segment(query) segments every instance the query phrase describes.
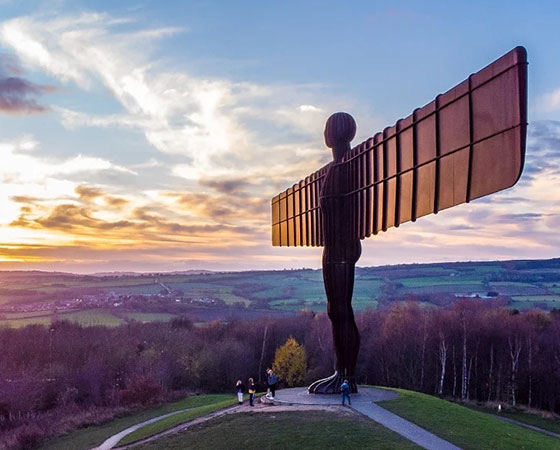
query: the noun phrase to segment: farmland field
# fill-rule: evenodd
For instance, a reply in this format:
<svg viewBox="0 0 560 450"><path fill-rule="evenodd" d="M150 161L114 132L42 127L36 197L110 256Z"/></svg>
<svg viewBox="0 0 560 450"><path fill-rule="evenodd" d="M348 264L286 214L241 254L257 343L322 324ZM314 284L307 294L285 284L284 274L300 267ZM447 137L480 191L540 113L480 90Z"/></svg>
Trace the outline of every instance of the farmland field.
<svg viewBox="0 0 560 450"><path fill-rule="evenodd" d="M296 270L185 274L178 273L158 274L132 274L93 276L39 272L0 272L0 324L20 327L32 323L49 324L54 310L58 310L58 316L87 326L96 325L116 326L128 318L141 321L165 321L177 315L189 315L207 320L228 320L233 316L294 313L304 309L320 312L327 310L321 270L302 269ZM475 296L486 297L488 292L501 297L503 302L513 308L523 309L536 307L545 309L558 308L560 304L560 259L538 261L523 261L422 264L356 268L353 306L357 312L374 308L386 301L414 301L438 304L449 303L462 296Z"/></svg>
<svg viewBox="0 0 560 450"><path fill-rule="evenodd" d="M40 317L33 317L20 319L16 319L0 320L0 327L4 327L17 328L24 327L28 325L42 325L49 326L51 323L51 317L47 316L42 316Z"/></svg>
<svg viewBox="0 0 560 450"><path fill-rule="evenodd" d="M449 277L445 279L438 277L430 277L408 278L404 278L396 280L401 283L405 287L424 287L429 286L452 285L467 285L475 283L479 280L472 276L467 278L453 277Z"/></svg>
<svg viewBox="0 0 560 450"><path fill-rule="evenodd" d="M110 327L119 326L123 321L106 310L88 310L86 311L82 311L67 313L59 315L59 318L62 319L77 323L83 326L108 326Z"/></svg>
<svg viewBox="0 0 560 450"><path fill-rule="evenodd" d="M170 320L177 316L167 313L146 313L130 312L125 314L127 318L129 318L141 322L165 322Z"/></svg>
<svg viewBox="0 0 560 450"><path fill-rule="evenodd" d="M123 323L123 319L114 315L111 311L102 309L89 310L69 312L60 312L56 314L46 311L30 313L25 313L5 314L5 319L0 319L0 326L6 326L14 328L22 327L33 324L49 326L55 319L70 321L85 326L106 326L111 327L118 326ZM176 315L167 313L150 313L128 312L121 315L140 322L166 322L177 316Z"/></svg>

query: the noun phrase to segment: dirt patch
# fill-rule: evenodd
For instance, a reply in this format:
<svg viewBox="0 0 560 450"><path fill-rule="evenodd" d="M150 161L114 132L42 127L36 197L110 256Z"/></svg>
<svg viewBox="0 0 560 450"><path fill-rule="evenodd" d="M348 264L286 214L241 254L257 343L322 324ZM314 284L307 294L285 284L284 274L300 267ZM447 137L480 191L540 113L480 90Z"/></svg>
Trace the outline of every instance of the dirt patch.
<svg viewBox="0 0 560 450"><path fill-rule="evenodd" d="M345 415L354 415L359 413L348 407L340 405L314 405L292 404L271 404L259 402L255 402L255 406L244 405L229 412L227 414L244 413L270 413L292 411L308 411L315 410L334 412Z"/></svg>

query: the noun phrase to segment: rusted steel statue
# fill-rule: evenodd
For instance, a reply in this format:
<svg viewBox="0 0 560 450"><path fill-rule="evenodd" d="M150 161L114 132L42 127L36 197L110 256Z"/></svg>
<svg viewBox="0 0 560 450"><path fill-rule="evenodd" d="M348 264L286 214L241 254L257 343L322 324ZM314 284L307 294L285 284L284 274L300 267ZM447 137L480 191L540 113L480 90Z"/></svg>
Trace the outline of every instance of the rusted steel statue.
<svg viewBox="0 0 560 450"><path fill-rule="evenodd" d="M328 119L325 130L325 143L333 152L333 161L272 199L272 241L274 246L323 246L323 275L333 333L336 358L335 372L331 377L313 383L309 388L310 393L338 393L343 380L348 378L353 393L357 391L354 373L360 340L351 305L355 265L361 254L360 240L392 227L490 194L513 186L520 177L524 162L527 122L527 61L525 48L517 47L425 106L353 148L349 145L355 134L356 126L351 116L345 113L336 113Z"/></svg>

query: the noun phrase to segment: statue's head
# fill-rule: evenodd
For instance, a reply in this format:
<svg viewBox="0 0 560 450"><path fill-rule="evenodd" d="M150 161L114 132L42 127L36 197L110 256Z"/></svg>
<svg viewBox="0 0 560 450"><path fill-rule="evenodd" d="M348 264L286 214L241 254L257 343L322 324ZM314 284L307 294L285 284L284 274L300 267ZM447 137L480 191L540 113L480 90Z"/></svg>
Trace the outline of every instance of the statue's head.
<svg viewBox="0 0 560 450"><path fill-rule="evenodd" d="M332 148L336 160L338 155L340 158L350 147L351 140L355 137L356 131L356 123L354 119L350 114L342 112L338 112L331 115L327 120L324 133L325 141L327 147ZM337 154L341 152L342 154Z"/></svg>

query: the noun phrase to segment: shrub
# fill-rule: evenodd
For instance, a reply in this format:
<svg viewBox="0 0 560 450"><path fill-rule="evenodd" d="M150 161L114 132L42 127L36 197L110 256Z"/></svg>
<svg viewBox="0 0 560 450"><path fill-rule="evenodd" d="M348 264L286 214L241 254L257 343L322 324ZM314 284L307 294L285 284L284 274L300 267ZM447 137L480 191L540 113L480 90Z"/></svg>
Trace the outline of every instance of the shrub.
<svg viewBox="0 0 560 450"><path fill-rule="evenodd" d="M276 351L273 366L273 370L278 376L280 380L290 387L301 385L304 381L307 370L306 353L304 347L299 344L293 337L290 337L283 346L279 347Z"/></svg>

